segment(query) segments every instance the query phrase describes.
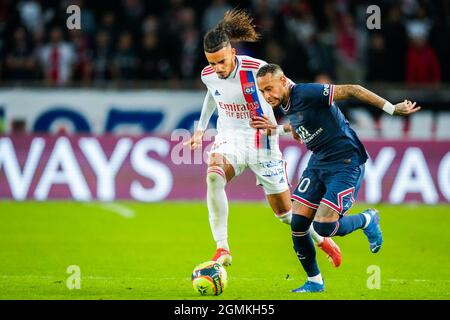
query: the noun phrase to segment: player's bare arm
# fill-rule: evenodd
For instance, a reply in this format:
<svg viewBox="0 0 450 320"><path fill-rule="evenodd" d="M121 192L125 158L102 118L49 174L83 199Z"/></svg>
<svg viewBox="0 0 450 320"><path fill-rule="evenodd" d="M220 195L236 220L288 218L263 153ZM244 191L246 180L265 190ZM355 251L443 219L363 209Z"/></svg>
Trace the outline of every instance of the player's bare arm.
<svg viewBox="0 0 450 320"><path fill-rule="evenodd" d="M205 97L202 108L201 114L198 125L191 139L184 143L184 145L188 145L192 151L198 148L201 148L202 144L202 140L205 130L207 127L210 119L216 108L216 104L209 91L208 91Z"/></svg>
<svg viewBox="0 0 450 320"><path fill-rule="evenodd" d="M359 85L335 85L334 89L334 93L333 97L334 101L345 100L350 98L354 98L383 110L389 102L385 99L379 96L373 92ZM398 103L393 106L393 115L399 115L406 116L416 112L422 108L420 106L416 106L416 102L412 102L408 100L404 100L403 102Z"/></svg>
<svg viewBox="0 0 450 320"><path fill-rule="evenodd" d="M204 133L204 131L202 130L196 130L193 135L192 138L185 142L184 141L184 145L190 146L188 147L192 150L194 150L202 147L202 140Z"/></svg>

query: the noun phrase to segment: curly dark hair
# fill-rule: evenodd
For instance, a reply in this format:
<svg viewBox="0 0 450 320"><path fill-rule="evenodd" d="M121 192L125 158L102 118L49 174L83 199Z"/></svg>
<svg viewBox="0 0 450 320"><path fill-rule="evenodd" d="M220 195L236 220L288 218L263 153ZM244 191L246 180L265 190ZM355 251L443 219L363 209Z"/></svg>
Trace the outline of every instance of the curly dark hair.
<svg viewBox="0 0 450 320"><path fill-rule="evenodd" d="M245 11L234 9L226 12L222 20L211 30L205 34L203 44L205 51L210 53L218 51L232 42L238 42L242 41L251 42L259 41L260 35L256 32L253 20Z"/></svg>

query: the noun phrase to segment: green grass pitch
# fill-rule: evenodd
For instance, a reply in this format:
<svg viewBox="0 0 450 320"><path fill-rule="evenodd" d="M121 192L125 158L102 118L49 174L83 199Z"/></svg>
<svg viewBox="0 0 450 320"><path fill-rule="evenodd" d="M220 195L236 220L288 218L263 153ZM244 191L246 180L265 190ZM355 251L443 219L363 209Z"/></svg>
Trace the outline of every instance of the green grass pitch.
<svg viewBox="0 0 450 320"><path fill-rule="evenodd" d="M190 279L192 268L212 257L215 247L209 228L205 203L162 203L152 204L121 202L112 204L57 202L5 202L0 202L0 299L265 299L450 299L450 206L403 205L399 206L379 205L384 241L381 251L376 254L370 253L365 235L360 231L342 238L334 238L343 251L343 262L341 268L332 268L321 250L316 253L326 284L326 292L317 294L294 294L288 291L304 283L305 276L293 251L289 227L276 220L265 203L230 203L229 240L233 256L233 265L228 267L229 283L227 290L220 297L202 297L193 291ZM66 285L67 267L75 264L81 269L81 289L69 290ZM381 289L368 289L367 281L371 274L366 271L372 265L380 267ZM351 210L353 214L364 208L360 203Z"/></svg>

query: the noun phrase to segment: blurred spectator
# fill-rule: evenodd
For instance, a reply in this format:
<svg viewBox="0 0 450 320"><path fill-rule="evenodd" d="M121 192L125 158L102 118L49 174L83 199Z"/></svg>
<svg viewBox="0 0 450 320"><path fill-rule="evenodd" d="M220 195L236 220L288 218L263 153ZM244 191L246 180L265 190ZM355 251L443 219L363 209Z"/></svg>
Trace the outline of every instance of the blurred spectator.
<svg viewBox="0 0 450 320"><path fill-rule="evenodd" d="M128 28L126 29L130 31L136 36L141 36L140 31L141 33L141 22L143 18L144 14L144 8L142 0L122 0L123 9L123 17L124 15L123 24Z"/></svg>
<svg viewBox="0 0 450 320"><path fill-rule="evenodd" d="M142 31L145 35L145 33L159 32L159 21L157 16L153 15L148 15L144 20L142 24Z"/></svg>
<svg viewBox="0 0 450 320"><path fill-rule="evenodd" d="M113 0L109 1L57 0L42 1L32 0L2 0L0 4L0 80L11 81L37 79L56 84L66 84L69 80L89 82L107 81L112 79L143 80L197 80L199 71L206 63L202 48L203 33L217 25L226 11L235 7L248 10L262 36L260 42L236 44L237 53L250 55L281 64L293 80L312 81L317 74L327 74L339 82L360 82L365 71L365 80L404 83L408 75L408 83L450 81L450 41L446 41L450 33L450 7L447 0L377 0L373 1L337 0L153 0ZM381 30L369 31L365 26L367 15L365 11L369 4L378 4L382 10ZM78 5L81 9L81 31L68 31L65 25L67 15L65 9L70 5ZM63 32L69 34L69 42L62 41ZM414 61L426 61L426 64L414 65ZM30 67L32 60L38 68ZM422 32L420 37L411 36ZM62 29L56 32L55 25Z"/></svg>
<svg viewBox="0 0 450 320"><path fill-rule="evenodd" d="M181 38L181 61L180 63L181 75L183 79L193 79L197 77L203 67L198 66L199 57L203 55L202 43L202 39L195 25L195 12L189 8L185 8L179 12L179 19L182 27Z"/></svg>
<svg viewBox="0 0 450 320"><path fill-rule="evenodd" d="M442 3L433 10L437 13L435 19L433 19L433 25L430 31L429 42L431 46L435 49L441 66L441 72L442 82L450 82L450 59L447 58L450 57L450 41L443 40L443 36L445 39L445 35L450 35L450 3L448 2L445 4ZM440 3L438 2L433 2L433 4Z"/></svg>
<svg viewBox="0 0 450 320"><path fill-rule="evenodd" d="M28 41L25 29L21 27L17 29L14 33L12 46L8 52L6 56L6 69L7 79L14 81L21 80L30 80L34 79L36 62L34 58L32 44Z"/></svg>
<svg viewBox="0 0 450 320"><path fill-rule="evenodd" d="M427 42L428 29L423 25L415 25L415 27L409 29L410 43L407 54L407 72L406 76L407 84L435 84L439 83L441 79L440 66L437 56L434 50Z"/></svg>
<svg viewBox="0 0 450 320"><path fill-rule="evenodd" d="M379 82L387 80L386 76L388 71L386 62L389 58L385 44L385 41L381 33L378 32L373 34L370 40L370 43L367 54L367 69L366 80L372 82Z"/></svg>
<svg viewBox="0 0 450 320"><path fill-rule="evenodd" d="M135 51L133 47L133 39L130 33L126 32L121 34L119 38L117 47L115 51L116 53L114 57L112 73L114 78L118 80L131 80L136 78L137 64L136 58Z"/></svg>
<svg viewBox="0 0 450 320"><path fill-rule="evenodd" d="M22 23L26 27L29 32L42 32L44 26L43 15L41 5L39 2L30 0L25 1L20 1L18 4L18 9Z"/></svg>
<svg viewBox="0 0 450 320"><path fill-rule="evenodd" d="M419 5L417 0L402 0L400 1L401 5L401 9L404 15L409 16L413 15L416 11Z"/></svg>
<svg viewBox="0 0 450 320"><path fill-rule="evenodd" d="M333 48L330 44L329 39L329 34L325 33L320 33L310 38L307 48L308 56L308 66L310 71L314 74L328 74L334 76L335 72L335 59L333 53Z"/></svg>
<svg viewBox="0 0 450 320"><path fill-rule="evenodd" d="M202 28L203 32L206 32L211 29L215 27L217 24L223 17L226 11L232 9L232 7L224 0L213 0L210 6L205 10L202 21Z"/></svg>
<svg viewBox="0 0 450 320"><path fill-rule="evenodd" d="M314 82L324 84L333 84L333 80L332 79L328 74L324 73L320 74L317 74L314 80Z"/></svg>
<svg viewBox="0 0 450 320"><path fill-rule="evenodd" d="M387 21L383 21L381 31L385 41L385 49L387 47L389 59L385 60L386 69L385 80L391 82L401 82L405 80L405 61L407 46L407 39L406 30L402 20L402 15L401 6L395 5L389 9Z"/></svg>
<svg viewBox="0 0 450 320"><path fill-rule="evenodd" d="M286 21L287 27L290 33L295 36L296 40L304 46L305 46L309 43L311 39L317 32L315 23L315 19L306 1L293 1L290 7L290 12L288 17Z"/></svg>
<svg viewBox="0 0 450 320"><path fill-rule="evenodd" d="M38 56L44 71L45 80L51 84L61 85L65 84L70 80L72 73L72 68L75 58L75 53L72 45L64 41L62 31L59 27L54 27L50 33L50 42L39 49Z"/></svg>
<svg viewBox="0 0 450 320"><path fill-rule="evenodd" d="M198 76L200 72L198 64L199 56L203 55L201 44L201 40L198 31L191 27L185 30L182 35L182 42L181 65L181 74L183 79L193 79Z"/></svg>
<svg viewBox="0 0 450 320"><path fill-rule="evenodd" d="M110 64L111 66L112 57L111 38L109 34L105 31L99 31L96 36L95 43L95 48L93 54L93 80L96 82L101 82L106 81L111 79Z"/></svg>
<svg viewBox="0 0 450 320"><path fill-rule="evenodd" d="M338 82L351 82L356 83L362 80L360 60L360 54L358 51L359 43L361 36L355 26L353 17L347 13L343 13L337 32L337 52L336 50L338 64L337 71Z"/></svg>
<svg viewBox="0 0 450 320"><path fill-rule="evenodd" d="M275 39L271 38L270 39L266 45L264 55L268 62L277 64L281 66L283 66L287 64L286 57L286 55L282 47Z"/></svg>
<svg viewBox="0 0 450 320"><path fill-rule="evenodd" d="M0 2L0 79L2 79L3 70L2 69L6 53L7 37L8 29L7 27L8 23L8 19L11 14L10 11L11 10L7 4L3 2Z"/></svg>
<svg viewBox="0 0 450 320"><path fill-rule="evenodd" d="M116 15L112 12L108 12L103 15L101 24L99 28L99 30L106 32L110 36L112 43L116 42L119 31L119 27L117 26L116 19Z"/></svg>
<svg viewBox="0 0 450 320"><path fill-rule="evenodd" d="M165 53L159 45L159 40L157 34L154 32L149 32L145 34L143 41L142 50L140 56L142 60L140 70L140 78L144 80L165 80L169 79L172 72L170 69L170 61L166 57Z"/></svg>
<svg viewBox="0 0 450 320"><path fill-rule="evenodd" d="M419 6L416 13L414 18L410 20L406 21L406 29L409 36L409 37L413 37L416 35L423 38L428 38L430 30L432 26L430 19L428 18L424 7L420 6Z"/></svg>
<svg viewBox="0 0 450 320"><path fill-rule="evenodd" d="M179 34L182 30L182 25L180 19L180 15L182 15L181 11L186 8L184 6L183 0L170 0L170 6L161 19L163 20L162 25L164 25L164 29L169 33L167 34L172 36ZM179 39L174 40L178 41Z"/></svg>
<svg viewBox="0 0 450 320"><path fill-rule="evenodd" d="M71 43L73 44L75 53L74 66L74 71L73 80L87 82L91 79L92 73L92 54L91 50L89 46L88 40L83 31L74 29L69 32L70 36Z"/></svg>

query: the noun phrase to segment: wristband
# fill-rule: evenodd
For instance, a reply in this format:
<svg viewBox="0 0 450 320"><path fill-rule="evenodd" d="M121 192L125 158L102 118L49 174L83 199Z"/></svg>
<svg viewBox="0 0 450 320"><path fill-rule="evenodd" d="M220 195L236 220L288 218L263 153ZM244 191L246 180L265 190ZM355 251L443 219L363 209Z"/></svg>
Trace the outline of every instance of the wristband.
<svg viewBox="0 0 450 320"><path fill-rule="evenodd" d="M284 125L277 125L276 132L276 134L281 135L285 135L287 134L284 129Z"/></svg>
<svg viewBox="0 0 450 320"><path fill-rule="evenodd" d="M391 115L393 115L395 110L395 106L390 103L391 102L386 101L382 109L386 112L390 114Z"/></svg>

